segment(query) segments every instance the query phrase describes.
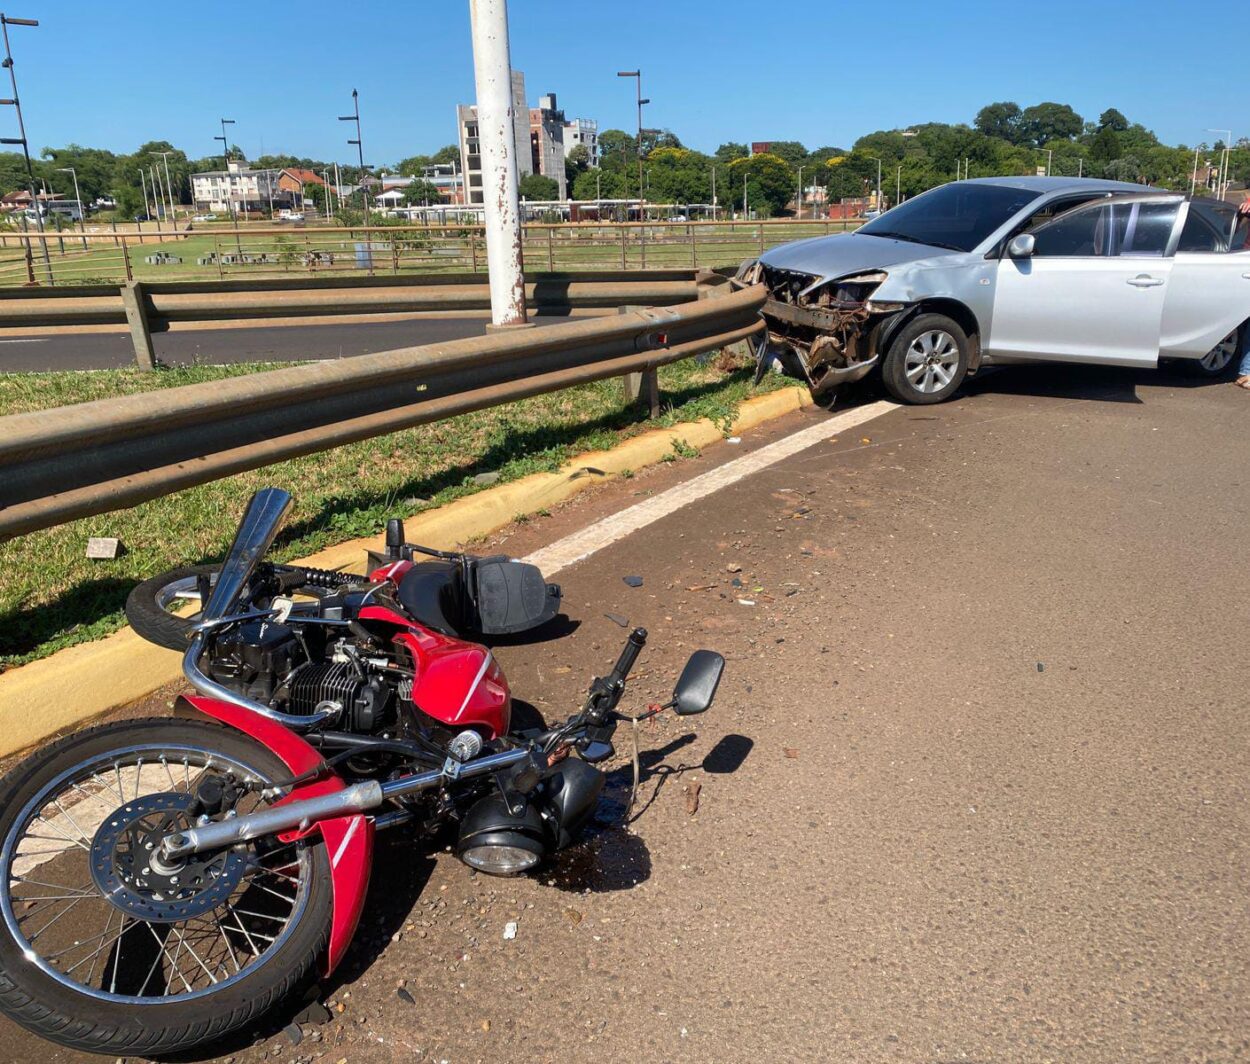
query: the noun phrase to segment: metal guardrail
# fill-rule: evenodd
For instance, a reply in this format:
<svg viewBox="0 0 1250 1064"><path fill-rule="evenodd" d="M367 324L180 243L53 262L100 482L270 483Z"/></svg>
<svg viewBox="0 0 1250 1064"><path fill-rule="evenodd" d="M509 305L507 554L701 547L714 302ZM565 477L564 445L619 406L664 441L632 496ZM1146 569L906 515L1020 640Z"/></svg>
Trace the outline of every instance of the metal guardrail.
<svg viewBox="0 0 1250 1064"><path fill-rule="evenodd" d="M726 295L538 329L525 329L127 396L0 418L0 539L135 504L158 496L293 457L570 386L646 370L743 340L758 331L765 290L759 285Z"/></svg>
<svg viewBox="0 0 1250 1064"><path fill-rule="evenodd" d="M307 316L351 316L442 311L472 313L490 310L490 287L485 274L370 276L146 283L133 280L125 284L0 290L0 327L59 327L90 324L129 325L139 367L153 369L156 357L151 334L177 322L236 322ZM560 314L589 309L609 310L628 305L671 305L696 299L701 275L692 269L533 274L527 279L526 296L532 313Z"/></svg>

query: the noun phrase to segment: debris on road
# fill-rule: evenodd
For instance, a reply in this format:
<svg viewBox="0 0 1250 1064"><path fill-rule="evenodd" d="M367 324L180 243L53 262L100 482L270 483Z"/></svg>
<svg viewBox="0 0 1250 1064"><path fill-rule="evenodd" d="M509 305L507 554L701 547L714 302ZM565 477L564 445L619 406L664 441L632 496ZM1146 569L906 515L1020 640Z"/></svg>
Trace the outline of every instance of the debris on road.
<svg viewBox="0 0 1250 1064"><path fill-rule="evenodd" d="M743 606L752 607L756 605L755 600L749 599L744 599L741 598L737 599L738 604Z"/></svg>
<svg viewBox="0 0 1250 1064"><path fill-rule="evenodd" d="M796 748L787 748L783 748L784 757L791 759L797 759L799 756L799 750Z"/></svg>
<svg viewBox="0 0 1250 1064"><path fill-rule="evenodd" d="M643 586L643 579L641 576L633 575L628 575L623 578L624 583L629 586L635 588Z"/></svg>
<svg viewBox="0 0 1250 1064"><path fill-rule="evenodd" d="M120 539L112 537L89 537L86 548L85 557L89 560L109 560L116 559L123 550Z"/></svg>
<svg viewBox="0 0 1250 1064"><path fill-rule="evenodd" d="M518 925L517 921L508 921L504 927L503 936L503 940L511 940L515 939L517 935Z"/></svg>
<svg viewBox="0 0 1250 1064"><path fill-rule="evenodd" d="M727 572L732 573L741 573L741 566L736 563L729 563L726 567Z"/></svg>
<svg viewBox="0 0 1250 1064"><path fill-rule="evenodd" d="M415 1004L415 1000L412 994L406 989L402 987L396 989L396 994L400 999L409 1004Z"/></svg>
<svg viewBox="0 0 1250 1064"><path fill-rule="evenodd" d="M628 619L620 615L611 613L605 613L604 616L616 624L621 627L628 627Z"/></svg>
<svg viewBox="0 0 1250 1064"><path fill-rule="evenodd" d="M693 816L698 812L701 788L701 782L695 780L686 784L684 788L687 814Z"/></svg>

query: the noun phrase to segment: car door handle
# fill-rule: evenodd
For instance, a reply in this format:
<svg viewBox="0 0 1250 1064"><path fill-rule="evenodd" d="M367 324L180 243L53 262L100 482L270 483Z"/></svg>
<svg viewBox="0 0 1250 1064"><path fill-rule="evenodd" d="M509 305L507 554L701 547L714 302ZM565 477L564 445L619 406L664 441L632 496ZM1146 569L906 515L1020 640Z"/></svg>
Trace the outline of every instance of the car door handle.
<svg viewBox="0 0 1250 1064"><path fill-rule="evenodd" d="M1164 280L1160 278L1155 278L1145 274L1141 274L1134 278L1129 279L1126 283L1132 286L1143 288L1156 287L1165 284Z"/></svg>

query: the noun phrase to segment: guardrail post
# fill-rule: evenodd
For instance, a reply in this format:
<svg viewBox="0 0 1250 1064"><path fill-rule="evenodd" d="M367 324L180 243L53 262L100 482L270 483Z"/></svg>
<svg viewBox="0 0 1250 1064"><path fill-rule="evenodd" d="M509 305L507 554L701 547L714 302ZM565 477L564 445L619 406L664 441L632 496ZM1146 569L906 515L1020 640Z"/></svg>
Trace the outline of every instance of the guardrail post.
<svg viewBox="0 0 1250 1064"><path fill-rule="evenodd" d="M621 240L621 265L622 269L627 269L627 229L623 224L620 230Z"/></svg>
<svg viewBox="0 0 1250 1064"><path fill-rule="evenodd" d="M698 264L697 259L696 228L693 224L688 224L687 229L691 245L691 267L697 270Z"/></svg>
<svg viewBox="0 0 1250 1064"><path fill-rule="evenodd" d="M476 236L473 230L469 230L469 242L471 255L472 269L474 273L478 272L478 262Z"/></svg>
<svg viewBox="0 0 1250 1064"><path fill-rule="evenodd" d="M645 400L648 408L648 416L653 419L659 416L661 409L657 369L651 368L626 374L622 379L625 403L633 404L641 398ZM645 309L641 306L627 305L619 308L618 313L623 314Z"/></svg>
<svg viewBox="0 0 1250 1064"><path fill-rule="evenodd" d="M121 289L121 296L135 351L136 363L140 369L150 371L156 368L156 360L142 288L142 282L130 279Z"/></svg>
<svg viewBox="0 0 1250 1064"><path fill-rule="evenodd" d="M554 272L555 268L554 261L554 226L548 226L547 230L548 238L548 256L548 268L549 272Z"/></svg>
<svg viewBox="0 0 1250 1064"><path fill-rule="evenodd" d="M762 255L764 251L764 228L762 222L757 223L758 235L758 250L760 255Z"/></svg>
<svg viewBox="0 0 1250 1064"><path fill-rule="evenodd" d="M125 277L127 282L133 281L133 270L131 261L129 255L129 250L127 242L124 236L121 239L121 244L124 266Z"/></svg>

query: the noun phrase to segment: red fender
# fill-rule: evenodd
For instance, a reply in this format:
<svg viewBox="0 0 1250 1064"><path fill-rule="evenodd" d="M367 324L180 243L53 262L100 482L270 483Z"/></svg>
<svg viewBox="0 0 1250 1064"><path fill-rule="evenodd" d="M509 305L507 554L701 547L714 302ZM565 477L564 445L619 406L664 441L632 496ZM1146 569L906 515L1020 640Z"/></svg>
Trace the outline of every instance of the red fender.
<svg viewBox="0 0 1250 1064"><path fill-rule="evenodd" d="M329 975L342 959L353 937L363 910L370 875L374 832L373 822L361 813L319 822L312 830L320 830L325 841L330 862L333 897L332 920L328 950L322 961L322 974ZM193 709L240 731L256 740L280 758L294 776L316 767L323 758L310 744L282 725L234 703L196 695L184 695L178 700ZM298 787L275 805L345 789L345 783L336 775L328 773L316 781Z"/></svg>

